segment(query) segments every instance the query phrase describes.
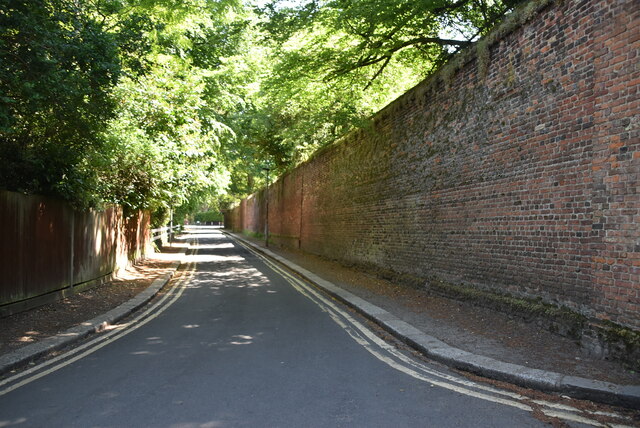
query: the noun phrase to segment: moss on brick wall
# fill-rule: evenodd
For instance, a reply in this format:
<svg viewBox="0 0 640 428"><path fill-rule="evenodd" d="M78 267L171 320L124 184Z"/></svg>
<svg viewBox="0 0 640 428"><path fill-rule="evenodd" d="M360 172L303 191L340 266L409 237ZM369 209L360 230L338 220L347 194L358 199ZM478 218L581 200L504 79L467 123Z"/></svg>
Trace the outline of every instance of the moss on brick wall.
<svg viewBox="0 0 640 428"><path fill-rule="evenodd" d="M640 172L640 70L637 55L640 45L640 11L629 1L536 1L523 8L485 40L374 116L369 129L358 130L325 150L271 187L270 222L280 221L281 245L296 246L313 253L363 266L376 266L415 278L431 278L563 306L588 317L611 321L636 329L640 328L640 196L638 192ZM243 218L243 230L260 224L261 205L248 200L229 218Z"/></svg>

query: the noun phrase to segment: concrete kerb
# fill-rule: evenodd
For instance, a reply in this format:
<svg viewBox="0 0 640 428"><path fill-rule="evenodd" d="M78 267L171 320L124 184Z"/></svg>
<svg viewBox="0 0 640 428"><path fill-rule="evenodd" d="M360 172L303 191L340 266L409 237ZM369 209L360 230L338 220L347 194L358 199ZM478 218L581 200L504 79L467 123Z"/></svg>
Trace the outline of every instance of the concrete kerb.
<svg viewBox="0 0 640 428"><path fill-rule="evenodd" d="M155 279L152 284L133 298L108 312L90 320L82 323L54 336L49 337L35 343L0 356L0 376L4 375L17 368L24 366L37 359L78 342L91 334L100 332L128 316L148 303L172 278L181 264L181 261L175 261L170 266L171 271ZM179 252L183 254L188 250L188 246Z"/></svg>
<svg viewBox="0 0 640 428"><path fill-rule="evenodd" d="M606 382L571 376L549 371L541 370L504 362L455 348L421 331L396 317L387 311L364 300L263 247L258 246L236 234L224 231L222 232L240 241L266 256L272 259L340 301L356 310L365 317L371 320L396 337L430 358L454 368L470 372L485 377L547 392L559 393L577 399L583 399L640 410L640 385L619 385Z"/></svg>

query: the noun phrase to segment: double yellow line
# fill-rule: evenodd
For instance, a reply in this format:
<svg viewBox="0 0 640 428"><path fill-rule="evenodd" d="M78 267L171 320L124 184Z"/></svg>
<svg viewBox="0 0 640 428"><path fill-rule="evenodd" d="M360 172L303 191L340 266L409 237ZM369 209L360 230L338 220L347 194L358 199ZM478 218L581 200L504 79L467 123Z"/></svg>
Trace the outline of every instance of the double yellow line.
<svg viewBox="0 0 640 428"><path fill-rule="evenodd" d="M184 272L167 293L158 301L141 313L136 315L132 320L122 324L117 324L107 328L106 333L102 333L97 337L77 347L8 378L0 381L0 397L73 363L93 353L143 326L157 317L179 299L185 289L185 285L194 277L196 264L192 261L187 264ZM197 244L195 250L197 254Z"/></svg>

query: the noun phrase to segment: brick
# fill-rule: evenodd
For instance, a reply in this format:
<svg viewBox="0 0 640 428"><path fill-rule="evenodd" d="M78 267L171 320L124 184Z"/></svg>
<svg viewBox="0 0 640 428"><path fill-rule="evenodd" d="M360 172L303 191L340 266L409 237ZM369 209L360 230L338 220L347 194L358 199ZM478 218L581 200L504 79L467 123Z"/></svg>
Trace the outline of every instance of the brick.
<svg viewBox="0 0 640 428"><path fill-rule="evenodd" d="M270 189L269 225L278 245L296 248L348 263L426 278L435 276L512 294L537 297L574 308L591 317L611 320L639 330L640 313L638 304L629 304L630 293L640 297L640 233L637 228L640 205L638 185L640 150L637 129L631 128L633 113L639 110L638 91L640 77L635 58L640 47L640 11L626 11L625 2L604 0L581 7L574 2L555 2L522 28L512 32L491 47L489 75L479 80L474 60L456 72L446 89L437 78L425 81L375 117L372 131L356 131L276 182ZM225 224L236 230L261 231L264 227L265 191L247 199L225 214ZM505 87L505 72L511 68L517 77L517 89ZM614 25L618 17L627 21L624 25Z"/></svg>

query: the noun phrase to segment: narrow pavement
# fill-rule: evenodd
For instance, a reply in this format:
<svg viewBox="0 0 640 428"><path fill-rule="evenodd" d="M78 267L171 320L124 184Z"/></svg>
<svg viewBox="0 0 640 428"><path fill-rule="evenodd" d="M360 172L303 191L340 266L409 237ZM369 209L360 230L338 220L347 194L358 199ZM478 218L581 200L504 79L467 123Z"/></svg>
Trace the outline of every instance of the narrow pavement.
<svg viewBox="0 0 640 428"><path fill-rule="evenodd" d="M375 336L358 316L214 229L192 228L186 272L174 281L172 291L147 311L76 348L0 382L0 427L12 426L85 427L93 426L214 427L239 426L274 427L387 427L546 426L533 416L540 413L529 398L485 385L476 384L437 365L431 365L403 353ZM580 421L565 421L574 426L583 426Z"/></svg>

